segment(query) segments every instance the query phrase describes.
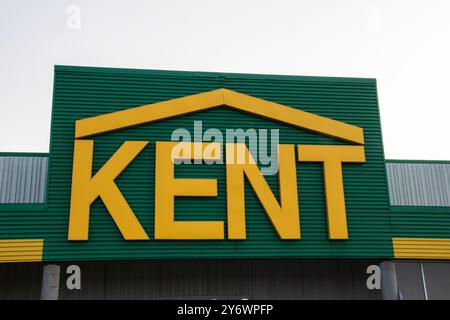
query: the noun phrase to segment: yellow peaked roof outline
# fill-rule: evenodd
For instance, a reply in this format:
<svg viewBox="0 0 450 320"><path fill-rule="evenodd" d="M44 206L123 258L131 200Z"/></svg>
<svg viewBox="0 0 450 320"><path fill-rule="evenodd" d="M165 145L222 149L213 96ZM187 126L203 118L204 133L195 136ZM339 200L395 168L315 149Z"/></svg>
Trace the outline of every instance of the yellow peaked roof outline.
<svg viewBox="0 0 450 320"><path fill-rule="evenodd" d="M224 106L234 109L310 131L360 145L364 144L364 137L362 128L342 122L258 98L226 89L218 89L211 91L146 105L83 119L76 121L75 138L84 138L130 127L144 124L214 108Z"/></svg>

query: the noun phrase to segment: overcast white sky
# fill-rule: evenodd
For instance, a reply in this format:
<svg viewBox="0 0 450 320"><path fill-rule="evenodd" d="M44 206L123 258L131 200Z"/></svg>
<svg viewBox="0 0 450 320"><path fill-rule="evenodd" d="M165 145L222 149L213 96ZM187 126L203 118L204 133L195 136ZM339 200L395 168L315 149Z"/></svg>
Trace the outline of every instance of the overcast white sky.
<svg viewBox="0 0 450 320"><path fill-rule="evenodd" d="M49 145L53 68L54 64L154 69L333 76L377 78L386 158L395 159L435 159L450 160L449 124L450 114L450 0L274 0L270 1L256 0L206 0L178 1L98 0L76 1L54 0L0 0L0 151L48 151ZM80 29L73 29L74 25L67 10L70 5L76 5L80 10Z"/></svg>

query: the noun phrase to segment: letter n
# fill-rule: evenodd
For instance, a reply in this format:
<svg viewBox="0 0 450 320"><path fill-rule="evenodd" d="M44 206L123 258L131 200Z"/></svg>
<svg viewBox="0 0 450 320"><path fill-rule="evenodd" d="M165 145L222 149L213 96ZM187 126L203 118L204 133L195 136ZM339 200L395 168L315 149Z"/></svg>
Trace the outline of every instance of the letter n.
<svg viewBox="0 0 450 320"><path fill-rule="evenodd" d="M226 152L227 213L228 221L228 239L246 239L245 197L244 180L245 176L256 194L274 227L281 239L300 239L300 227L297 188L297 179L295 157L295 150L293 145L286 145L280 144L278 149L279 165L279 185L280 203L276 198L272 192L267 182L264 178L251 154L245 144L232 144L226 143ZM236 163L236 154L238 159L244 160L243 163Z"/></svg>

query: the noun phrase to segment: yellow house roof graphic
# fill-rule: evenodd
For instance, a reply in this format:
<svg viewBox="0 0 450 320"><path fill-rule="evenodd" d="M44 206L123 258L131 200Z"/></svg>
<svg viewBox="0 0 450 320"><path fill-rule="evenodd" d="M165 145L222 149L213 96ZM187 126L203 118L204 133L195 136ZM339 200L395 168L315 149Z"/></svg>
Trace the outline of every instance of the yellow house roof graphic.
<svg viewBox="0 0 450 320"><path fill-rule="evenodd" d="M133 126L140 125L218 107L224 106L310 131L357 144L364 144L364 137L362 128L339 121L317 115L279 104L226 89L218 89L202 93L133 108L83 119L76 121L75 138L84 138Z"/></svg>

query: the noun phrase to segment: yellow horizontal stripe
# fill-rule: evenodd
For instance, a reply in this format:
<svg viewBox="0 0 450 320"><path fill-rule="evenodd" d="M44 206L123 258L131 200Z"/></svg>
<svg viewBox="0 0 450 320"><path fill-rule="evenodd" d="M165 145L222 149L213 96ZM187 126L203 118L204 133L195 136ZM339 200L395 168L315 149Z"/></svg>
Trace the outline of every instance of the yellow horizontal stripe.
<svg viewBox="0 0 450 320"><path fill-rule="evenodd" d="M0 240L0 263L15 262L31 262L42 261L43 249L43 239L19 239L15 240Z"/></svg>
<svg viewBox="0 0 450 320"><path fill-rule="evenodd" d="M435 239L431 238L393 238L394 258L423 259L450 259L450 239L446 239L438 238Z"/></svg>

